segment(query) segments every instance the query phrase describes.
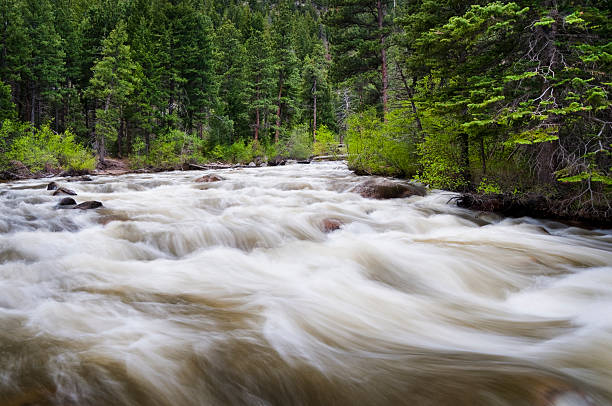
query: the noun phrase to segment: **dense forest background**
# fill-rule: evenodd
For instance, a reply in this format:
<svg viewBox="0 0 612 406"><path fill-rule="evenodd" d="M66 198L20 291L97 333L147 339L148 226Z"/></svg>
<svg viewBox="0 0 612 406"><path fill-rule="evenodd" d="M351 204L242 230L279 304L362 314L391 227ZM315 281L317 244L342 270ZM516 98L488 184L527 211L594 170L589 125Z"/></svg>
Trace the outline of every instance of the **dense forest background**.
<svg viewBox="0 0 612 406"><path fill-rule="evenodd" d="M519 0L515 1L399 0L236 1L182 0L5 0L0 3L1 34L0 47L0 168L6 175L21 170L38 173L60 168L80 172L104 165L108 156L128 159L133 167L175 168L189 162L272 160L279 157L306 158L314 154L335 154L348 149L349 164L356 172L415 178L435 188L521 195L537 193L556 199L563 210L596 212L611 217L612 113L610 98L612 51L609 1Z"/></svg>

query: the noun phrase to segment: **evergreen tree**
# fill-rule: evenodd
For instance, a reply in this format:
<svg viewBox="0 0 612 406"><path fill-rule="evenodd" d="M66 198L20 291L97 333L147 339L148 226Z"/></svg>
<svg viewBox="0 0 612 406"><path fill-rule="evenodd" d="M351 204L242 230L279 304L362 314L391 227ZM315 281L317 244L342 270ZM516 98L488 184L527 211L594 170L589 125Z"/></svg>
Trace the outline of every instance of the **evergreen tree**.
<svg viewBox="0 0 612 406"><path fill-rule="evenodd" d="M383 0L331 0L325 22L330 30L330 40L332 44L333 64L333 74L336 81L348 80L355 85L358 90L362 104L371 104L369 89L373 86L373 94L380 99L383 113L388 112L388 90L387 53L388 43L387 39L391 30L391 17L388 13L389 1Z"/></svg>
<svg viewBox="0 0 612 406"><path fill-rule="evenodd" d="M218 92L220 103L218 114L228 121L231 129L229 133L230 139L218 140L219 141L231 141L238 137L247 137L249 133L249 114L247 101L248 95L247 73L246 69L247 57L247 51L245 45L242 41L241 34L232 22L226 19L218 29L216 35L216 69L219 88Z"/></svg>
<svg viewBox="0 0 612 406"><path fill-rule="evenodd" d="M99 159L103 164L107 150L106 146L108 142L116 141L121 117L121 112L126 103L128 98L133 92L136 85L136 73L140 68L131 58L129 45L126 44L127 36L125 23L120 22L103 42L102 58L95 63L89 89L90 95L97 100L100 107L96 111L96 122L95 129L97 150L99 155Z"/></svg>
<svg viewBox="0 0 612 406"><path fill-rule="evenodd" d="M252 25L254 29L246 44L247 49L251 50L247 58L248 80L247 92L249 104L249 110L254 120L253 127L254 140L259 140L262 128L267 130L269 114L273 112L275 90L277 78L276 73L277 67L275 64L272 42L270 34L270 28L262 15L258 14L253 16Z"/></svg>

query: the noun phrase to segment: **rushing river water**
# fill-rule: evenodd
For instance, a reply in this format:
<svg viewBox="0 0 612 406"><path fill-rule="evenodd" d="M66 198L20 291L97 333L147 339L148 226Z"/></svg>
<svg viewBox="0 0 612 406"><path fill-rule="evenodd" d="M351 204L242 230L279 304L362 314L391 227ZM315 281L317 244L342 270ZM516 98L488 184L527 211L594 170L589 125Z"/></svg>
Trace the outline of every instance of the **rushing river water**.
<svg viewBox="0 0 612 406"><path fill-rule="evenodd" d="M93 182L63 183L78 192L77 201L102 200L104 208L86 211L58 209L44 179L0 185L0 405L244 405L612 405L612 234L528 219L502 219L490 214L470 212L447 203L451 194L435 192L423 197L378 201L348 191L363 179L352 175L341 162L219 171L225 180L214 183L195 183L205 172L181 172L94 178ZM324 220L333 218L343 224L339 230L324 233Z"/></svg>

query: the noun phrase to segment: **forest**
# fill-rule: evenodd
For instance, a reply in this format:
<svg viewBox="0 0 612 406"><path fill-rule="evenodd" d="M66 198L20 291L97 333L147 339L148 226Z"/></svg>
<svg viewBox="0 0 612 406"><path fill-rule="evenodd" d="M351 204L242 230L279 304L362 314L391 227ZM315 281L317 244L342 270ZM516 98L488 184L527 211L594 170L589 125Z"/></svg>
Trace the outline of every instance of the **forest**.
<svg viewBox="0 0 612 406"><path fill-rule="evenodd" d="M612 111L609 93L612 82L612 24L608 1L532 0L500 1L414 0L260 0L216 2L212 0L5 0L0 5L1 33L0 50L0 178L10 178L17 173L42 174L59 170L81 174L103 166L109 157L126 161L133 168L177 169L188 163L270 161L279 158L307 159L314 155L347 153L349 167L359 173L415 179L435 189L513 196L542 196L553 201L559 212L612 218Z"/></svg>

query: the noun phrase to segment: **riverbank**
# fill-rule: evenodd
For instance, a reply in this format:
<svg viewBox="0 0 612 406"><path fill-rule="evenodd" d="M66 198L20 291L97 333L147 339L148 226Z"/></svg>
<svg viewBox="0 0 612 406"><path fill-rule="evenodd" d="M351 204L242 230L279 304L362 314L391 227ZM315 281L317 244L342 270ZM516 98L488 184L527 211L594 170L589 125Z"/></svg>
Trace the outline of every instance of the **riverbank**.
<svg viewBox="0 0 612 406"><path fill-rule="evenodd" d="M20 162L12 162L12 168L0 172L0 182L61 177L75 177L87 175L122 175L134 173L156 173L174 171L187 171L225 169L244 168L274 166L284 165L294 163L306 164L312 162L309 160L301 161L288 159L256 160L247 164L237 164L225 162L211 162L203 164L185 163L178 165L160 167L150 166L133 167L130 161L125 159L106 158L104 162L98 162L94 170L65 170L61 168L45 167L42 171L33 172Z"/></svg>
<svg viewBox="0 0 612 406"><path fill-rule="evenodd" d="M569 225L587 228L597 228L612 229L612 211L603 215L585 208L574 211L567 210L567 202L554 199L550 199L542 195L532 194L520 195L463 193L455 199L459 207L474 210L497 213L503 216L516 218L527 217L560 221Z"/></svg>
<svg viewBox="0 0 612 406"><path fill-rule="evenodd" d="M507 217L517 218L526 217L559 221L569 225L587 228L595 228L612 229L612 212L602 214L591 210L569 210L565 201L550 198L543 195L533 194L498 194L462 193L454 199L458 207L476 211L491 212ZM170 171L224 170L229 169L280 166L293 163L306 164L317 161L316 159L300 161L287 159L257 160L246 165L223 162L212 162L204 164L185 163L171 167L157 167L149 166L138 168L132 168L128 159L119 159L107 158L103 163L99 163L94 171L65 171L55 168L45 168L43 172L32 173L25 166L15 163L13 171L0 173L0 182L19 180L52 178L61 177L79 177L85 175L115 176L130 174L158 173ZM370 176L370 174L352 170L357 176Z"/></svg>
<svg viewBox="0 0 612 406"><path fill-rule="evenodd" d="M612 229L612 207L603 208L584 204L580 205L576 204L574 199L560 191L553 195L547 195L539 193L480 193L473 191L476 187L472 184L471 191L467 192L463 190L449 190L459 194L452 199L459 207L476 211L495 213L505 217L517 218L526 217L558 221L573 226L588 228ZM372 176L377 174L368 172L360 168L348 166L358 176Z"/></svg>

